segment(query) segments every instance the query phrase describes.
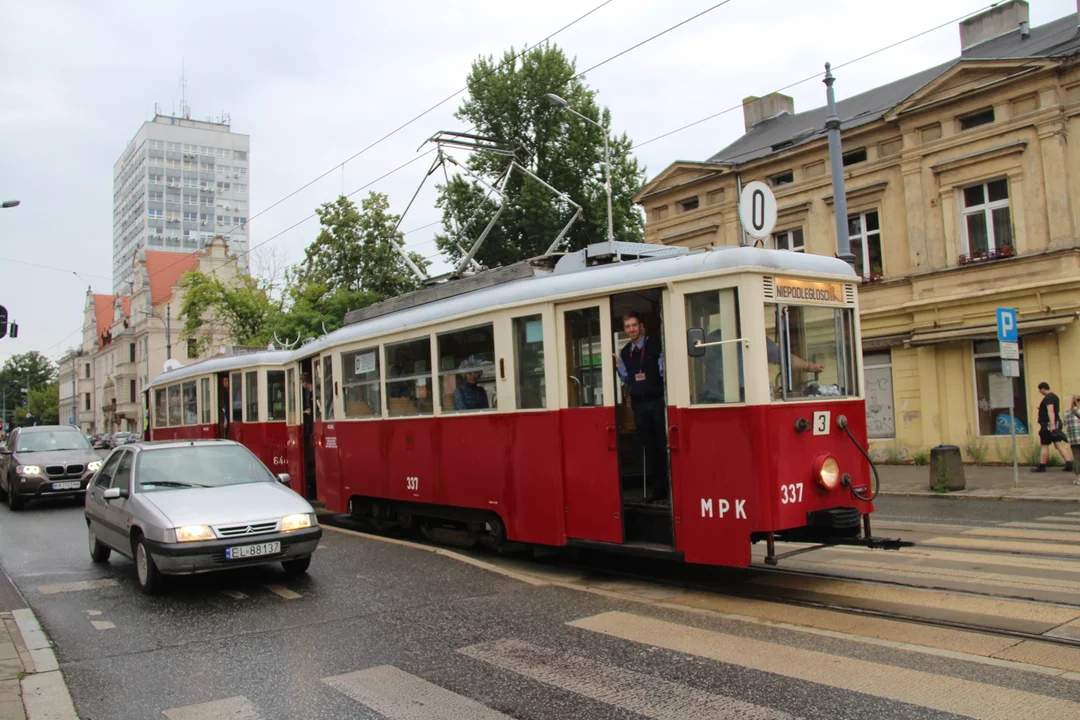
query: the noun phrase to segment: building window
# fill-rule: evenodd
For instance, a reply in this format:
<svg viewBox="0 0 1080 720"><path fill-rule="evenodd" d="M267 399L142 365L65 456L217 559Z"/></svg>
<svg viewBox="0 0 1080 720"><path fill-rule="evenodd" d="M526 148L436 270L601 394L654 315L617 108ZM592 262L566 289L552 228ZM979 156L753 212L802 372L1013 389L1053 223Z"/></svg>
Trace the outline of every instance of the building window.
<svg viewBox="0 0 1080 720"><path fill-rule="evenodd" d="M346 418L361 418L381 415L381 406L379 360L378 348L364 350L342 354L342 380L344 412Z"/></svg>
<svg viewBox="0 0 1080 720"><path fill-rule="evenodd" d="M243 183L234 183L234 191L238 193L247 193L247 184Z"/></svg>
<svg viewBox="0 0 1080 720"><path fill-rule="evenodd" d="M856 260L855 269L867 281L883 278L883 265L879 219L878 211L873 211L866 213L848 216L848 228L851 251L854 255Z"/></svg>
<svg viewBox="0 0 1080 720"><path fill-rule="evenodd" d="M233 159L241 161L247 161L248 155L247 151L233 151Z"/></svg>
<svg viewBox="0 0 1080 720"><path fill-rule="evenodd" d="M793 172L792 169L772 176L767 179L770 186L775 187L793 183L794 179Z"/></svg>
<svg viewBox="0 0 1080 720"><path fill-rule="evenodd" d="M865 147L843 154L842 159L843 166L847 166L868 161L867 160L867 152Z"/></svg>
<svg viewBox="0 0 1080 720"><path fill-rule="evenodd" d="M695 196L695 197L682 200L678 203L681 212L686 212L696 210L699 206L699 198Z"/></svg>
<svg viewBox="0 0 1080 720"><path fill-rule="evenodd" d="M543 326L541 314L513 318L513 329L515 362L516 400L518 409L541 409L546 407L545 375Z"/></svg>
<svg viewBox="0 0 1080 720"><path fill-rule="evenodd" d="M197 340L194 338L189 338L187 341L187 359L194 359L198 357L198 353Z"/></svg>
<svg viewBox="0 0 1080 720"><path fill-rule="evenodd" d="M136 362L136 347L135 343L129 343L129 362Z"/></svg>
<svg viewBox="0 0 1080 720"><path fill-rule="evenodd" d="M961 257L961 264L967 261L987 259L1012 255L1014 251L1007 180L1005 178L969 187L963 189L963 217L967 257Z"/></svg>
<svg viewBox="0 0 1080 720"><path fill-rule="evenodd" d="M863 353L867 424L868 438L895 438L895 423L893 393L893 381L890 350Z"/></svg>
<svg viewBox="0 0 1080 720"><path fill-rule="evenodd" d="M803 232L801 228L791 230L773 234L771 240L771 249L784 250L798 252L805 252Z"/></svg>
<svg viewBox="0 0 1080 720"><path fill-rule="evenodd" d="M85 365L84 363L84 378L90 378L91 374L90 370L91 368L90 363L86 363Z"/></svg>
<svg viewBox="0 0 1080 720"><path fill-rule="evenodd" d="M91 393L84 393L84 410L89 412L92 408L91 399Z"/></svg>
<svg viewBox="0 0 1080 720"><path fill-rule="evenodd" d="M992 124L995 120L994 108L988 108L972 114L959 118L960 130L968 130L986 124Z"/></svg>
<svg viewBox="0 0 1080 720"><path fill-rule="evenodd" d="M1011 378L1003 376L998 341L977 341L973 343L974 369L976 385L977 411L980 436L1010 435L1008 403L1013 400L1017 435L1029 433L1026 398L1023 341L1020 342L1019 377Z"/></svg>

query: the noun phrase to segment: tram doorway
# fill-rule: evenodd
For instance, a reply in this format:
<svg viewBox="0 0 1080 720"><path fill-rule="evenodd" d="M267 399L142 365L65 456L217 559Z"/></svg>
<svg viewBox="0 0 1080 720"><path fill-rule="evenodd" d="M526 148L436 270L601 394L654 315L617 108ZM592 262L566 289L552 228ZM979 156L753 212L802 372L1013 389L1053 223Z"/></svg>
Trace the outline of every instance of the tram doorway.
<svg viewBox="0 0 1080 720"><path fill-rule="evenodd" d="M229 376L228 372L222 372L217 374L216 384L217 388L217 432L216 437L219 439L230 439L229 424L230 426L230 399Z"/></svg>
<svg viewBox="0 0 1080 720"><path fill-rule="evenodd" d="M614 375L619 478L625 543L674 547L670 464L668 452L665 351L661 287L613 295L610 299Z"/></svg>
<svg viewBox="0 0 1080 720"><path fill-rule="evenodd" d="M315 399L313 390L312 358L307 358L300 361L302 429L303 445L303 459L305 498L310 501L317 499L316 468L314 428Z"/></svg>

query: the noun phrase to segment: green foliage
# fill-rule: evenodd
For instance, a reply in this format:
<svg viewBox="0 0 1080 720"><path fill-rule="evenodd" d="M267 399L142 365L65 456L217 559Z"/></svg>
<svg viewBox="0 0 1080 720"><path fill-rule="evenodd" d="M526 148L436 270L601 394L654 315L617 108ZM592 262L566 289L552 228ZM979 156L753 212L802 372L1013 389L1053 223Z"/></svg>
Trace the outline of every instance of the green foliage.
<svg viewBox="0 0 1080 720"><path fill-rule="evenodd" d="M342 326L345 314L349 311L362 308L380 300L379 296L372 292L348 290L343 287L331 292L324 284L315 283L303 286L291 285L289 292L290 305L287 312L276 313L271 316L269 324L269 334L272 340L276 334L278 340L284 343L320 337L324 331L332 332Z"/></svg>
<svg viewBox="0 0 1080 720"><path fill-rule="evenodd" d="M607 239L607 204L604 186L604 131L565 109L552 106L542 100L543 94L553 92L564 98L575 112L611 128L610 111L597 106L595 94L580 78L574 79L575 63L553 44L533 48L517 59L515 49L507 50L500 60L485 56L474 61L468 80L469 94L455 115L475 127L475 133L517 144L517 161L583 207L583 217L575 223L561 248L572 250ZM491 268L543 254L570 217L570 209L542 185L515 172L506 187L503 214L476 257L479 262ZM460 259L496 210L484 187L457 174L439 189L445 234L436 238L440 250L451 259ZM610 139L612 163L613 224L616 240L640 243L643 237L643 219L631 200L644 183L644 171L630 153L632 142L625 134ZM468 162L469 169L494 186L507 167L507 158L487 153L473 153Z"/></svg>
<svg viewBox="0 0 1080 720"><path fill-rule="evenodd" d="M58 382L54 381L48 384L32 390L30 402L30 413L39 420L42 425L55 425L60 424L59 413L59 387ZM26 418L27 409L22 402L18 407L14 408L14 426L23 425Z"/></svg>
<svg viewBox="0 0 1080 720"><path fill-rule="evenodd" d="M373 192L362 200L360 208L343 196L316 209L322 228L320 234L306 249L305 258L296 272L297 284L302 288L320 285L322 294L329 293L333 295L342 290L354 293L367 292L382 298L394 297L418 288L418 282L399 253L390 246L391 241L400 245L404 242L402 233L394 229L400 217L389 213L389 202L386 195ZM428 263L419 254L411 253L410 257L422 271Z"/></svg>
<svg viewBox="0 0 1080 720"><path fill-rule="evenodd" d="M9 422L14 418L17 424L19 418L25 416L26 395L22 390L29 385L31 392L31 407L37 407L34 403L33 394L55 382L57 375L57 367L47 358L36 350L21 354L10 356L0 371L0 392L6 396ZM24 406L21 412L16 411L16 405ZM53 402L54 406L58 400L55 396ZM39 415L43 422L44 418Z"/></svg>
<svg viewBox="0 0 1080 720"><path fill-rule="evenodd" d="M212 339L212 331L219 329L224 331L231 343L242 345L259 345L268 343L269 317L277 311L267 295L259 286L258 281L246 275L237 275L228 285L215 276L193 271L183 275L179 284L185 289L179 318L184 322L183 335L184 339L197 339L200 352L205 352Z"/></svg>
<svg viewBox="0 0 1080 720"><path fill-rule="evenodd" d="M945 463L941 463L936 470L934 477L934 483L931 488L932 492L943 494L949 492L948 486L951 480L951 475Z"/></svg>
<svg viewBox="0 0 1080 720"><path fill-rule="evenodd" d="M1039 464L1041 448L1038 442L1029 440L1024 446L1018 446L1017 452L1018 460L1018 464L1034 466Z"/></svg>
<svg viewBox="0 0 1080 720"><path fill-rule="evenodd" d="M930 458L929 450L919 449L911 454L911 459L914 465L922 467L928 465Z"/></svg>
<svg viewBox="0 0 1080 720"><path fill-rule="evenodd" d="M903 455L900 447L897 441L893 441L886 446L884 450L885 454L885 460L886 464L895 465L903 464Z"/></svg>
<svg viewBox="0 0 1080 720"><path fill-rule="evenodd" d="M989 456L989 449L985 442L980 438L969 438L965 448L968 456L975 465L984 466L988 464Z"/></svg>

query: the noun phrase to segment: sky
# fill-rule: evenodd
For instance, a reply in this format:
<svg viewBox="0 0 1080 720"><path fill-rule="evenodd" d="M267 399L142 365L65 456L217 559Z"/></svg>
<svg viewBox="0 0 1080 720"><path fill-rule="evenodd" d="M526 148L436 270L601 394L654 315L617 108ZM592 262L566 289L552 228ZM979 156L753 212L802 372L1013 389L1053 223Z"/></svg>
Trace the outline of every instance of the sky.
<svg viewBox="0 0 1080 720"><path fill-rule="evenodd" d="M302 222L318 205L358 190L431 147L424 142L438 130L467 130L453 115L464 95L457 96L364 153L359 151L463 87L473 59L535 44L604 1L407 0L398 2L308 0L301 4L272 0L188 0L184 3L38 0L6 4L0 38L0 200L21 200L17 208L0 209L0 302L19 325L18 339L0 338L0 360L34 349L54 359L79 342L87 287L111 294L112 165L158 103L164 114L180 113L181 75L186 78L186 102L195 120L230 114L232 131L250 135L250 244L294 264L319 231L316 218ZM945 27L837 71L836 94L839 100L953 58L960 52L957 18L987 8L989 0L906 0L894 3L853 0L731 0L587 74L586 81L612 111L613 129L641 143L709 115L730 112L634 150L651 179L675 160L704 160L743 134L742 97L766 94L820 71L947 23ZM553 39L583 70L713 6L718 0L612 0ZM402 221L409 248L433 258L435 271L442 270L428 225L441 219L430 182ZM388 194L393 211L402 213L431 161L424 158L354 195L357 200L371 189ZM1032 27L1077 11L1077 0L1030 0ZM826 88L817 78L788 90L798 112L824 105ZM271 206L326 172L325 177L265 212Z"/></svg>

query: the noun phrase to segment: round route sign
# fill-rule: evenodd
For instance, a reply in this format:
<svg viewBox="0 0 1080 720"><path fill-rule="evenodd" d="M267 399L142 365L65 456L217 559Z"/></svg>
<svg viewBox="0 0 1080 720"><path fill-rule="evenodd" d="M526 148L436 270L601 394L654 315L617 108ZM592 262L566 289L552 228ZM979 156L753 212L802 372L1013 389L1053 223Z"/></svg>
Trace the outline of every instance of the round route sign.
<svg viewBox="0 0 1080 720"><path fill-rule="evenodd" d="M744 231L753 238L764 239L770 235L776 223L777 215L777 205L775 197L770 187L761 181L754 181L745 186L740 194L739 213Z"/></svg>

